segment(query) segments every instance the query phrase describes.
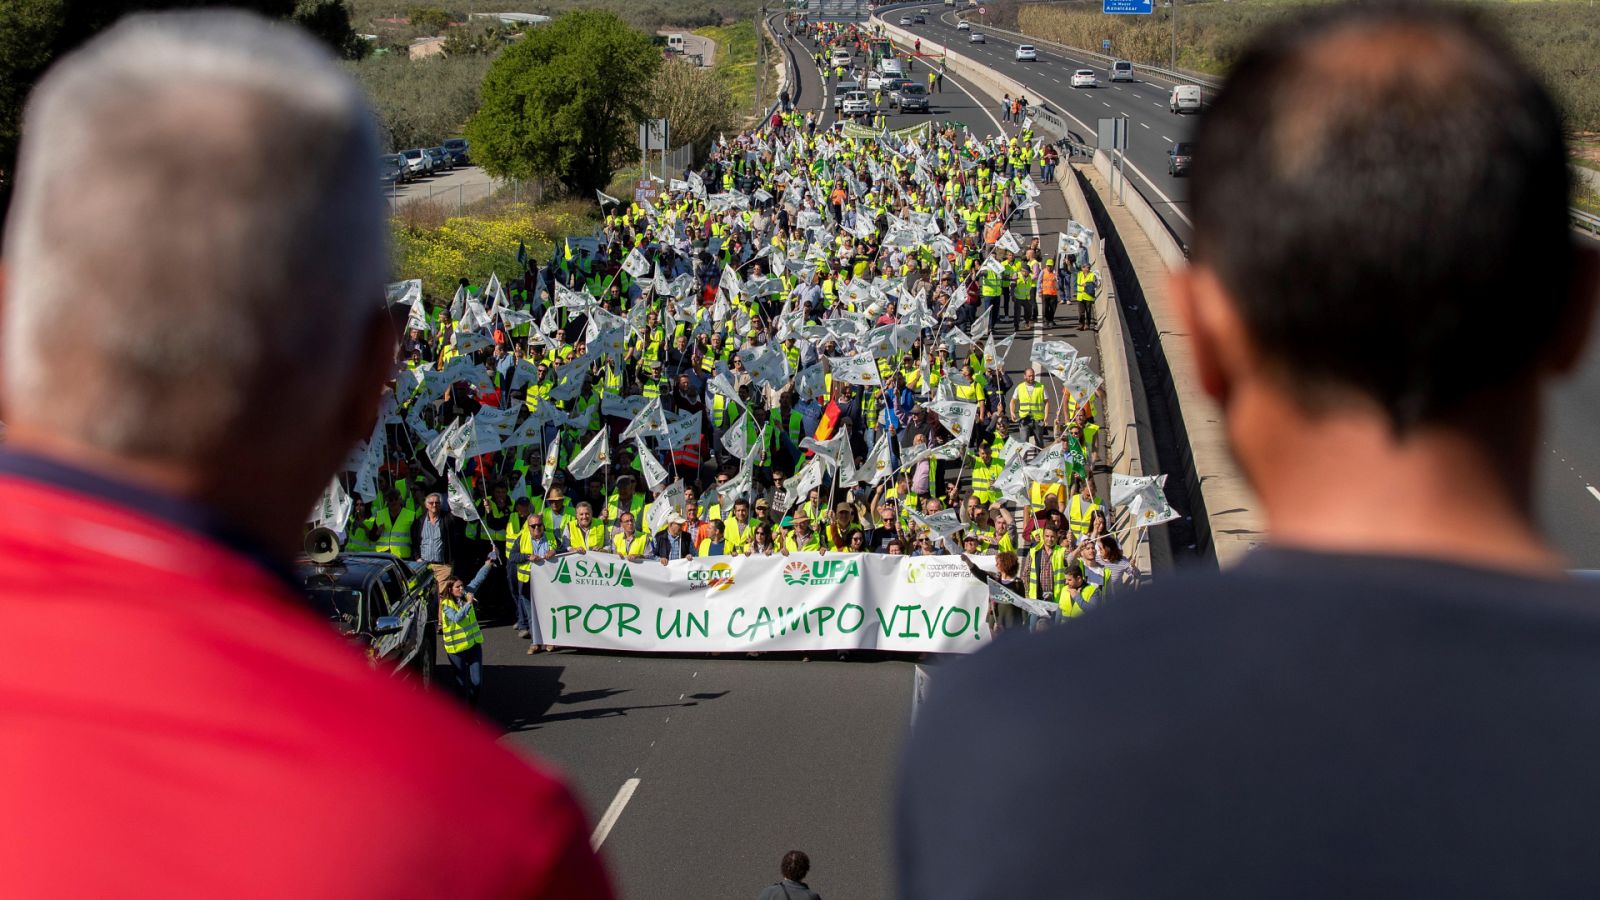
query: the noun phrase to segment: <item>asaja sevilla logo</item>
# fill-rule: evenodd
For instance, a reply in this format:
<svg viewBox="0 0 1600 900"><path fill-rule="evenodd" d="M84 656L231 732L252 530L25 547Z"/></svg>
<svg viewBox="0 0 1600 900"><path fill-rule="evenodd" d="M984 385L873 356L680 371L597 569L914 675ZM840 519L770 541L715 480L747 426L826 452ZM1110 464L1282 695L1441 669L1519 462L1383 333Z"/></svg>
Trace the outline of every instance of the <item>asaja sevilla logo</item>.
<svg viewBox="0 0 1600 900"><path fill-rule="evenodd" d="M605 587L633 587L633 581L629 567L626 563L616 562L600 562L583 559L563 558L556 567L551 579L551 583L556 583Z"/></svg>
<svg viewBox="0 0 1600 900"><path fill-rule="evenodd" d="M728 563L719 562L706 567L693 567L688 572L688 579L692 588L705 588L712 592L723 591L735 582L733 568Z"/></svg>
<svg viewBox="0 0 1600 900"><path fill-rule="evenodd" d="M857 560L823 559L810 562L792 561L783 568L782 575L787 585L826 585L839 584L860 574L859 566Z"/></svg>

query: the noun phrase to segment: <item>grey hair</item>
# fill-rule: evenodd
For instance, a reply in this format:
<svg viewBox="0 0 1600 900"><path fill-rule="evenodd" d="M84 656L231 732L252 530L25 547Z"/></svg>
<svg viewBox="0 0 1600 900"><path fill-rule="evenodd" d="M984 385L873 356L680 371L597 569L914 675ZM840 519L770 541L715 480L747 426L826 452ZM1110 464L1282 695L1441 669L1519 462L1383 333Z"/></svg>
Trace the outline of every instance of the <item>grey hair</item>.
<svg viewBox="0 0 1600 900"><path fill-rule="evenodd" d="M30 97L5 243L8 275L3 323L3 390L10 417L112 453L151 459L202 460L227 447L280 453L330 424L382 302L388 262L385 217L376 164L380 150L370 112L359 90L331 55L301 30L242 12L209 11L131 16L52 68Z"/></svg>

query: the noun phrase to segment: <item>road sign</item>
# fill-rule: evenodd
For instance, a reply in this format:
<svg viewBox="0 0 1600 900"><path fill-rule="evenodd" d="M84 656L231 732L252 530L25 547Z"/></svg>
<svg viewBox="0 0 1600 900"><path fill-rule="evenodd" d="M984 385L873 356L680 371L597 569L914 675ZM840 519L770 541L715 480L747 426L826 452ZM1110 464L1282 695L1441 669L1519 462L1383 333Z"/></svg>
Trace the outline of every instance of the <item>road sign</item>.
<svg viewBox="0 0 1600 900"><path fill-rule="evenodd" d="M1109 51L1111 48L1111 39L1103 39L1102 44L1102 51Z"/></svg>
<svg viewBox="0 0 1600 900"><path fill-rule="evenodd" d="M1097 119L1097 148L1104 150L1126 150L1128 133L1127 131L1128 119L1124 117L1108 118Z"/></svg>
<svg viewBox="0 0 1600 900"><path fill-rule="evenodd" d="M1153 0L1103 0L1103 13L1108 14L1133 15L1148 15L1153 14Z"/></svg>
<svg viewBox="0 0 1600 900"><path fill-rule="evenodd" d="M666 137L667 119L652 119L639 124L639 137L638 142L640 151L666 151Z"/></svg>

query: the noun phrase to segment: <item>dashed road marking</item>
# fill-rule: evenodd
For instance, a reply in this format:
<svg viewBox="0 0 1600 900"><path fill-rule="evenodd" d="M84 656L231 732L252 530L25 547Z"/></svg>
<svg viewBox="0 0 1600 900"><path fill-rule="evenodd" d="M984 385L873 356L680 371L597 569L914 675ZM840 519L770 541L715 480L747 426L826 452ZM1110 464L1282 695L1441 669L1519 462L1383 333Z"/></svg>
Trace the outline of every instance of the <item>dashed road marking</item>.
<svg viewBox="0 0 1600 900"><path fill-rule="evenodd" d="M591 850L598 850L605 840L639 785L641 780L637 778L631 778L625 781L595 828L591 836Z"/></svg>

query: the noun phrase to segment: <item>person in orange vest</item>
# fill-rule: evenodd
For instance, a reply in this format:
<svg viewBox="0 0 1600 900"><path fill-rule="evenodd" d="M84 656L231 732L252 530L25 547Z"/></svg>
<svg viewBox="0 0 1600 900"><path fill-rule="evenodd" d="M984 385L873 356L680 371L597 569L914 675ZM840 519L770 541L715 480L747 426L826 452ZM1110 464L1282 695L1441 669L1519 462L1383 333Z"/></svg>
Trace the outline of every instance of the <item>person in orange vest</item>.
<svg viewBox="0 0 1600 900"><path fill-rule="evenodd" d="M989 213L990 223L985 227L984 242L986 248L992 248L998 241L1001 237L1004 231L1004 222L994 213Z"/></svg>
<svg viewBox="0 0 1600 900"><path fill-rule="evenodd" d="M1041 310L1046 327L1055 327L1055 314L1060 295L1060 277L1055 265L1053 258L1048 258L1040 274L1038 287L1041 303Z"/></svg>

